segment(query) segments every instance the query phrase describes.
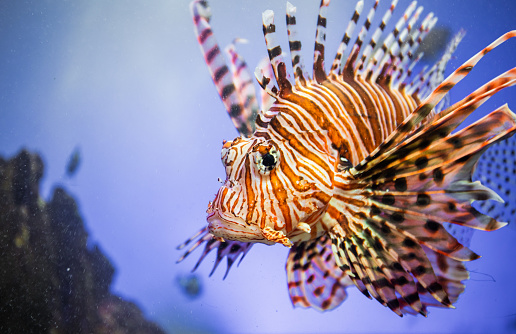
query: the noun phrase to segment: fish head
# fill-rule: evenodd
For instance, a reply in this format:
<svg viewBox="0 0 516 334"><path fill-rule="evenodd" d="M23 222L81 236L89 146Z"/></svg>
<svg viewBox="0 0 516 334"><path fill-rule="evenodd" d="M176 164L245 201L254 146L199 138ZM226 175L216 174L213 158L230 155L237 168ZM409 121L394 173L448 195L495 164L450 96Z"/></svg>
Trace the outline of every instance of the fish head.
<svg viewBox="0 0 516 334"><path fill-rule="evenodd" d="M331 173L314 163L304 156L296 155L289 142L284 140L276 141L260 137L243 138L239 137L232 141L223 143L222 154L222 162L225 168L226 177L215 198L209 205L207 213L209 231L217 238L247 242L258 242L268 244L281 243L289 247L290 243L288 238L301 222L305 232L307 224L313 223L320 215L331 198Z"/></svg>

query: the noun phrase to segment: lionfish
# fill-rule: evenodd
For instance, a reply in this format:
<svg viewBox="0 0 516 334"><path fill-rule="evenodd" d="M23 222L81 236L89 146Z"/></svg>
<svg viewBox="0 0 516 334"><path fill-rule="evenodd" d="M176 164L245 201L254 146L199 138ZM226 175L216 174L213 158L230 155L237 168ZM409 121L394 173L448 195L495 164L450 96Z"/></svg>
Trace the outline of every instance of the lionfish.
<svg viewBox="0 0 516 334"><path fill-rule="evenodd" d="M412 72L420 57L415 51L438 20L431 13L422 19L422 8L412 1L389 33L384 31L397 4L394 0L372 34L368 34L379 0L370 9L353 45L349 43L363 10L363 0L357 3L329 71L325 70L326 16L330 0L321 0L317 23L312 76L305 71L296 26L296 8L288 2L286 19L293 76L289 73L277 38L273 11L263 12L263 30L269 58L254 73L262 91L258 97L247 65L232 43L226 50L231 60L228 68L209 24L211 14L207 2L195 0L191 5L196 34L211 75L226 109L240 135L232 141L223 141L222 157L226 178L207 210L208 225L178 248L194 243L178 262L204 243L204 250L194 270L211 251L218 250L212 272L225 257L228 264L226 274L240 255L242 260L254 243L281 244L290 248L286 265L289 295L294 306L311 307L321 311L336 308L347 297L346 288L353 284L368 298L373 298L399 315L417 313L427 316L427 306L452 308L465 287L463 283L470 276L463 262L478 259L478 255L468 248L471 229L493 231L507 224L475 209L473 203L505 202L495 192L472 177L481 155L494 144L501 147L489 157L503 162L516 174L507 159L514 159L514 143L506 141L516 130L516 116L504 105L467 127L456 130L466 117L498 91L516 83L516 67L503 73L455 104L446 106L446 95L491 50L516 35L516 31L508 32L468 60L445 79L445 66L464 35L463 30L453 37L440 61L416 75ZM501 182L493 176L483 183ZM482 168L491 170L491 162L484 163ZM488 205L487 212L500 210Z"/></svg>

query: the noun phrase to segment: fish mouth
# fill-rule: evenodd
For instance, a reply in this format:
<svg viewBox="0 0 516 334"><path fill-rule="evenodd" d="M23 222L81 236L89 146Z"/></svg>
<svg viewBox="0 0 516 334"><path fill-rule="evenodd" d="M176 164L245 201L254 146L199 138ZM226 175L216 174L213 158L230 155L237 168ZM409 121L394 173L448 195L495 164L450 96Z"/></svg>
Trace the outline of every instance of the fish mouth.
<svg viewBox="0 0 516 334"><path fill-rule="evenodd" d="M254 224L248 224L242 219L238 217L228 215L215 209L210 212L207 217L209 232L216 237L231 240L245 242L255 242L273 244L264 237L260 228Z"/></svg>

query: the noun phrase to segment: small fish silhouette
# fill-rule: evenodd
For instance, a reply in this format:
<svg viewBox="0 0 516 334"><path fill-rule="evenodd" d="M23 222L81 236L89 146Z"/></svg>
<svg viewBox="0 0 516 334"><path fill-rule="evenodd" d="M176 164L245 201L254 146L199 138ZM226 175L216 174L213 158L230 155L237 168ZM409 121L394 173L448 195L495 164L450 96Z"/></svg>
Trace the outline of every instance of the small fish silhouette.
<svg viewBox="0 0 516 334"><path fill-rule="evenodd" d="M81 162L81 152L79 147L76 147L71 154L68 161L66 168L66 176L69 178L73 177L76 174Z"/></svg>
<svg viewBox="0 0 516 334"><path fill-rule="evenodd" d="M176 280L177 284L182 292L188 297L193 299L199 297L202 292L202 286L201 281L198 275L194 274L189 274L187 275L177 275Z"/></svg>

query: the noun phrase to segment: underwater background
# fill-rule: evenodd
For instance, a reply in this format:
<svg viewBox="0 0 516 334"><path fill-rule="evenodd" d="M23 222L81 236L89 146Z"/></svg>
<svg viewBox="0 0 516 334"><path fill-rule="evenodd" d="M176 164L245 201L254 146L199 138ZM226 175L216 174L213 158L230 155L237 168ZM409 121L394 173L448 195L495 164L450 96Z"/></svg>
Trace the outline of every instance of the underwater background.
<svg viewBox="0 0 516 334"><path fill-rule="evenodd" d="M357 289L349 288L349 298L334 311L322 313L309 309L294 309L288 296L284 266L288 251L280 246L255 245L238 268L233 268L224 281L225 263L209 278L214 255L210 255L196 272L200 290L193 289L185 279L202 251L197 251L179 265L175 263L182 253L175 248L206 223L206 208L219 186L217 178L224 177L220 154L222 139L231 140L237 135L211 80L194 35L188 1L68 1L0 1L0 156L9 159L23 148L40 153L46 165L41 194L46 200L56 185L61 185L75 197L89 234L89 243L98 245L117 269L111 292L137 304L147 317L169 332L299 333L322 332L412 332L516 332L515 284L516 227L510 226L494 232L476 232L470 247L483 258L468 264L471 276L455 310L431 309L428 318L407 316L400 319L388 309L363 297ZM424 15L432 10L439 19L437 26L455 33L464 28L467 32L448 66L447 74L504 33L515 28L516 1L449 1L418 1L425 7ZM226 46L237 36L250 42L236 46L252 70L266 54L261 25L261 13L268 8L274 10L281 44L288 45L284 16L287 1L212 1L212 27L220 46ZM464 80L451 90L451 102L458 101L484 83L516 65L516 40L509 40L484 58ZM333 57L356 2L334 0L328 10L327 55ZM297 22L307 62L311 59L319 1L292 1L297 8ZM470 117L467 124L506 103L516 111L516 88L511 87L497 94ZM80 160L75 174L66 176L66 167L72 154L78 147ZM401 0L393 17L398 18L410 1ZM378 12L390 5L390 1L384 0Z"/></svg>

